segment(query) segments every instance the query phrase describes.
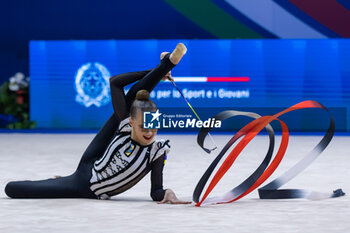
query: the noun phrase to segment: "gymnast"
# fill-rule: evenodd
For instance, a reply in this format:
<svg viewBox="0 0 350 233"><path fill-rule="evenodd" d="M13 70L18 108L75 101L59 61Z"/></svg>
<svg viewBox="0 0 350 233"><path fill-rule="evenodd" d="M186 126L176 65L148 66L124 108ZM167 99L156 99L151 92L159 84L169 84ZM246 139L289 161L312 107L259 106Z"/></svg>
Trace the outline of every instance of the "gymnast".
<svg viewBox="0 0 350 233"><path fill-rule="evenodd" d="M180 201L171 189L163 190L163 169L166 157L170 149L169 140L155 140L157 129L143 129L143 111L156 111L157 107L153 101L149 100L149 94L162 79L171 78L171 69L180 62L187 50L184 44L179 43L171 54L166 52L161 53L161 62L157 67L151 70L121 74L110 78L111 95L114 112L106 122L84 152L76 170L72 175L37 181L21 181L9 182L5 188L5 193L12 198L79 198L108 199L129 189L141 180L151 170L151 198L159 203L186 204L191 202ZM124 86L139 81L133 85L125 96Z"/></svg>

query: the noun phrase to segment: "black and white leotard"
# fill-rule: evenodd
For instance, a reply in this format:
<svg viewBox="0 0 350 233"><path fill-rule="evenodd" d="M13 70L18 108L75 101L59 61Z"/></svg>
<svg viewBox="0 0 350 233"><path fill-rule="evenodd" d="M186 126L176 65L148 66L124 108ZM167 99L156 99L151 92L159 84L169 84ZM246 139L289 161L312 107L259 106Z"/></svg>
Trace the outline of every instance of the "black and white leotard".
<svg viewBox="0 0 350 233"><path fill-rule="evenodd" d="M163 156L166 157L170 149L169 140L158 140L147 146L143 146L139 144L131 138L131 128L128 117L120 123L118 133L112 140L104 154L99 160L95 161L92 171L92 175L90 181L90 189L101 199L106 199L111 196L116 195L130 188L143 178L151 169L151 164L155 162L158 159L164 163L164 159L159 157ZM156 183L157 181L153 179L152 183Z"/></svg>
<svg viewBox="0 0 350 233"><path fill-rule="evenodd" d="M156 68L147 71L124 73L110 78L111 94L114 112L106 122L94 138L85 151L76 170L72 175L58 178L36 181L21 181L9 182L5 188L5 192L9 197L16 198L99 198L104 199L122 192L133 186L135 184L151 170L151 196L153 200L162 200L165 192L163 188L163 178L162 173L166 154L169 148L168 142L164 141L157 141L150 145L145 147L139 145L130 138L130 129L127 133L127 124L125 124L129 115L130 107L135 98L137 91L145 89L151 92L158 83L175 65L171 63L168 53ZM135 82L136 82L125 95L124 91L124 87Z"/></svg>

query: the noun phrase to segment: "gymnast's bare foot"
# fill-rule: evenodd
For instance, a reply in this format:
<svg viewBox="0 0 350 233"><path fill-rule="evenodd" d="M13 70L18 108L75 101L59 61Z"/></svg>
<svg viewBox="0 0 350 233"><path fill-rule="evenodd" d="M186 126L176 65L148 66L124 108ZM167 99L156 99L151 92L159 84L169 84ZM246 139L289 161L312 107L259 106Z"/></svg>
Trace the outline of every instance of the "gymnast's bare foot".
<svg viewBox="0 0 350 233"><path fill-rule="evenodd" d="M176 47L171 54L169 58L171 62L175 65L177 65L185 54L186 54L187 50L186 46L182 43L178 43Z"/></svg>

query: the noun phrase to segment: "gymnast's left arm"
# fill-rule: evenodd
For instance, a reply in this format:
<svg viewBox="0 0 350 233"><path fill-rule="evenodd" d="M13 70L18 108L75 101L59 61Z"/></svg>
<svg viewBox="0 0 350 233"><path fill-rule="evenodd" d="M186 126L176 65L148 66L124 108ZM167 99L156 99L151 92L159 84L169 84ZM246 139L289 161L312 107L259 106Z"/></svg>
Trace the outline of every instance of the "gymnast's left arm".
<svg viewBox="0 0 350 233"><path fill-rule="evenodd" d="M158 204L170 203L173 204L189 204L192 202L183 201L179 200L171 189L168 189L164 190L163 187L163 171L165 158L165 154L161 156L152 163L151 178L151 196L153 200L154 201L158 201Z"/></svg>

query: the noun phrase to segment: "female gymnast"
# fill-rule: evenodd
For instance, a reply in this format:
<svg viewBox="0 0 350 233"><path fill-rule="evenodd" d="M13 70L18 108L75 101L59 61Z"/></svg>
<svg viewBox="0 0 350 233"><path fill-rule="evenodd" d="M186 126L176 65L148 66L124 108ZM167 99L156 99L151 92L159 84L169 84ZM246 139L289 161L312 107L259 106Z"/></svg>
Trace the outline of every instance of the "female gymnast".
<svg viewBox="0 0 350 233"><path fill-rule="evenodd" d="M172 53L161 53L161 63L154 69L140 72L132 72L110 77L110 84L114 112L91 142L84 153L75 172L69 176L37 181L21 181L9 182L5 188L5 193L12 198L81 198L108 199L112 196L126 191L142 179L151 170L151 198L159 203L186 204L191 203L179 200L171 189L163 190L163 169L166 156L170 149L169 140L161 140L155 141L156 129L142 129L143 111L156 111L157 107L153 101L149 100L149 94L161 79L171 78L170 70L177 65L188 49L180 42ZM124 86L139 81L124 95Z"/></svg>

